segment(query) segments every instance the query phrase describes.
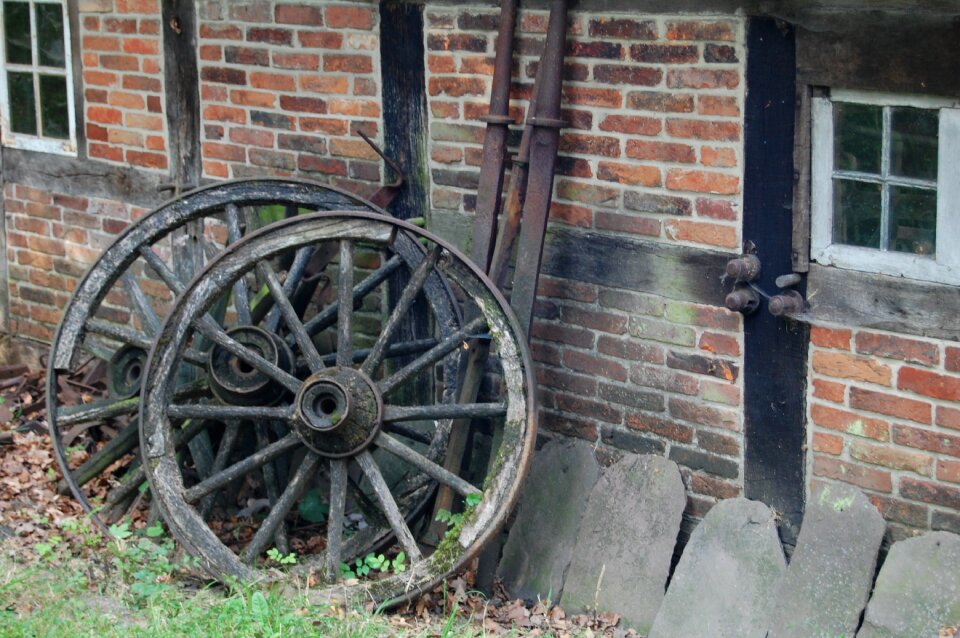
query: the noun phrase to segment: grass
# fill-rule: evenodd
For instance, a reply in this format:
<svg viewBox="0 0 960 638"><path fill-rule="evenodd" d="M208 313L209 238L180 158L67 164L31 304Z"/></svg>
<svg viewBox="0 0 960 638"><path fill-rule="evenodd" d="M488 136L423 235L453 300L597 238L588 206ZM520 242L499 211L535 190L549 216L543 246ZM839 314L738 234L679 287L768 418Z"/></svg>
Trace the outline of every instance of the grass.
<svg viewBox="0 0 960 638"><path fill-rule="evenodd" d="M338 608L322 608L309 605L304 597L274 588L240 585L229 588L202 582L188 574L195 571L177 560L172 541L162 536L152 537L122 529L109 541L93 547L88 534L80 544L77 535L57 536L33 549L6 543L0 556L0 635L4 638L108 638L196 636L275 638L290 636L320 636L336 638L484 636L482 627L455 613L423 623L409 617Z"/></svg>

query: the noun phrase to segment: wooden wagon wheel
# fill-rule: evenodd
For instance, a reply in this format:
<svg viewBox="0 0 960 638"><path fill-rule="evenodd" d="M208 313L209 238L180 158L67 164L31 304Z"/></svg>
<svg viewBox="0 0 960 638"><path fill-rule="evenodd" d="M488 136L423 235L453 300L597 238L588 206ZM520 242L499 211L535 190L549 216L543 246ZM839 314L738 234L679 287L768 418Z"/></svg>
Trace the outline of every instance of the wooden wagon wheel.
<svg viewBox="0 0 960 638"><path fill-rule="evenodd" d="M48 376L47 411L53 445L64 476L61 492L71 491L99 524L114 522L142 498L142 488L146 485L138 454L137 418L141 382L149 349L173 298L212 257L246 233L275 218L330 209L381 210L361 198L327 185L291 179L252 179L224 183L193 191L173 200L134 223L117 238L85 275L65 308L64 316L52 345ZM246 296L247 290L239 287L223 297L213 314L223 330L253 314L270 327L279 324L279 311ZM321 270L326 256L303 250L284 264L285 288L299 299L322 284L314 271ZM206 474L217 465L215 445L204 421L194 421L177 435L180 446ZM438 275L432 273L425 287L425 294L443 320L443 331L454 331L460 323L455 306ZM178 397L204 392L209 385L204 367L185 367L178 388ZM105 367L108 390L103 397L81 382L98 366ZM402 259L417 260L423 254L419 247L407 241ZM199 344L191 356L205 361L210 344ZM386 279L399 264L387 264L374 276Z"/></svg>
<svg viewBox="0 0 960 638"><path fill-rule="evenodd" d="M151 489L174 536L217 578L304 577L319 599L338 598L347 590L378 601L399 602L427 589L472 557L499 528L513 504L534 448L535 406L531 360L521 331L507 304L490 280L458 251L431 234L400 221L370 213L337 211L303 216L276 223L228 247L184 291L159 334L146 371L140 418L144 462ZM269 288L290 336L285 341L299 363L292 372L272 364L268 344L217 342L234 357L234 367L269 384L272 390L241 406L212 392L205 398L178 397L177 374L198 339L207 333L204 318L222 290L246 281L253 272L269 272L276 258L295 250L336 246L336 291L331 303L310 318L293 310L275 281ZM178 460L176 437L186 419L239 419L250 429L265 421L283 422L290 433L239 458L212 476L201 478ZM441 335L432 319L435 345L399 366L384 360L396 340L396 330L422 286L426 272L440 271L450 286L470 306L464 315L474 317L453 334ZM400 244L414 239L427 248L419 264L410 264L408 282L380 322L364 329L375 337L364 353L357 350L363 336L354 311L358 285L354 281L354 254L375 251L388 263ZM460 405L445 399L424 401L408 391L420 379L434 379L444 364L460 358L468 338L491 338L486 381L478 403ZM353 589L334 585L342 565L370 547L366 532L350 528L365 500L373 503L399 551L409 557L406 571L359 582ZM438 430L472 419L487 428L486 453L468 455L458 474L444 468L416 433L416 427ZM253 521L246 537L225 536L219 522L203 515L201 503L240 481L251 498L270 502L265 516ZM412 515L420 501L408 498L410 485L419 482L426 490L443 483L460 495L459 520L433 548L423 543L430 517ZM270 495L262 485L260 469L281 453L295 459L282 491ZM263 557L282 531L298 551L297 565L278 574L276 562ZM317 350L315 336L318 318L334 315L335 350L325 355ZM303 503L318 492L326 510L325 525L312 527L302 520ZM391 461L410 469L407 478L391 484L384 476Z"/></svg>

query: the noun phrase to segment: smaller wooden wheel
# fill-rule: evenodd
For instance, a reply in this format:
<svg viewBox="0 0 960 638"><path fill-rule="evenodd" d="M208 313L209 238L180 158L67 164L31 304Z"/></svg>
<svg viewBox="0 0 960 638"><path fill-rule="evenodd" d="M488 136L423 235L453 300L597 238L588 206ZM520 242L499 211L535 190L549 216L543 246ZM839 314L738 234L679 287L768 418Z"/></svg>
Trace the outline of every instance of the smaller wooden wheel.
<svg viewBox="0 0 960 638"><path fill-rule="evenodd" d="M144 465L151 489L174 536L217 578L305 578L321 600L361 593L368 600L395 603L427 590L474 555L499 528L512 507L534 447L535 405L531 360L515 318L494 284L459 252L428 232L379 214L339 211L307 215L278 222L227 247L183 292L159 333L144 376L140 418ZM282 318L281 344L256 326L214 335L206 315L223 291L252 280L251 272L262 274ZM237 422L239 432L257 433L259 444L248 448L237 447L217 471L202 478L177 457L177 434L198 418ZM276 259L305 248L326 249L335 245L339 257L330 269L335 289L297 313L270 272ZM411 342L402 333L416 307L428 273L439 273L472 318L452 333L444 333L435 314L417 315L416 322L430 333ZM469 339L492 340L480 396L475 403L458 404L450 388ZM178 377L202 337L216 340L206 364L210 378L230 381L231 393L215 388L201 398L177 395ZM389 264L399 246L411 243L425 246L419 259L406 263L393 283L380 286L380 305L365 303L363 297L373 289L354 267L363 259ZM394 558L401 550L407 558L402 571L359 580L351 589L337 584L341 567L373 550ZM439 485L458 494L455 521L442 538L436 538L429 497ZM469 428L474 441L463 458L447 458L445 446L449 428ZM248 502L265 504L240 531L223 532L237 517L237 494ZM282 570L265 553L282 539L297 555L297 565ZM329 319L330 340L324 341L316 328ZM287 472L269 470L281 458Z"/></svg>

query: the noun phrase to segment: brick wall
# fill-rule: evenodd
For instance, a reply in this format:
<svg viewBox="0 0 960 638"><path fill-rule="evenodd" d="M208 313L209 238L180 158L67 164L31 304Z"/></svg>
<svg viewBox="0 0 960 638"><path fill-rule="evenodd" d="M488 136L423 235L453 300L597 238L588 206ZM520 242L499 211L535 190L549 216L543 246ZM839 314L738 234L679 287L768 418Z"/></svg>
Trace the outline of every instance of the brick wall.
<svg viewBox="0 0 960 638"><path fill-rule="evenodd" d="M810 484L824 480L851 483L863 488L893 526L899 537L914 529L945 529L960 533L960 349L955 344L888 333L831 326L814 326L811 333L810 378L808 402L810 459L808 475Z"/></svg>
<svg viewBox="0 0 960 638"><path fill-rule="evenodd" d="M600 15L573 12L569 23L563 106L569 128L563 131L551 224L660 242L733 250L739 248L742 161L743 23L737 20L672 17L637 20L636 14ZM541 424L546 430L598 442L602 447L664 454L681 464L691 496L689 513L700 516L718 499L735 496L742 490L741 319L725 310L566 279L542 277L532 339L543 405ZM487 111L498 14L473 8L427 9L427 52L433 218L441 228L473 213L484 130L480 117ZM522 122L548 20L546 12L522 12L511 113Z"/></svg>
<svg viewBox="0 0 960 638"><path fill-rule="evenodd" d="M160 0L82 0L79 5L83 76L84 118L88 157L100 160L152 170L168 170L166 119L164 113L163 64Z"/></svg>
<svg viewBox="0 0 960 638"><path fill-rule="evenodd" d="M226 2L211 0L200 3L198 50L201 78L203 171L208 178L230 178L257 175L300 175L330 179L341 186L369 192L381 179L379 158L357 134L360 130L376 140L380 134L380 107L378 12L371 3L320 2L296 4L284 2Z"/></svg>
<svg viewBox="0 0 960 638"><path fill-rule="evenodd" d="M61 312L77 282L103 251L130 222L146 214L147 210L120 202L51 192L17 184L6 183L3 190L6 226L8 285L10 300L7 328L14 334L50 342L61 317ZM126 321L122 315L118 320Z"/></svg>

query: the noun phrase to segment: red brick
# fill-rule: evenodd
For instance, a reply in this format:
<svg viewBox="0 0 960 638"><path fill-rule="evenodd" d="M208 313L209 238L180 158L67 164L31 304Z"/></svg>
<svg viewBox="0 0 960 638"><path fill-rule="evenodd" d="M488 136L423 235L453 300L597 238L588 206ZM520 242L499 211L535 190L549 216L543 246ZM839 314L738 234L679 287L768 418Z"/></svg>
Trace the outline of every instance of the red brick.
<svg viewBox="0 0 960 638"><path fill-rule="evenodd" d="M697 243L726 248L736 248L739 244L736 228L723 225L683 220L670 220L665 222L664 229L670 239Z"/></svg>
<svg viewBox="0 0 960 638"><path fill-rule="evenodd" d="M277 91L294 91L296 87L295 79L289 75L256 71L250 73L249 80L250 86L260 89L267 89Z"/></svg>
<svg viewBox="0 0 960 638"><path fill-rule="evenodd" d="M591 58L597 58L613 60L619 60L623 58L623 46L619 44L606 41L593 41L567 40L565 53L566 57Z"/></svg>
<svg viewBox="0 0 960 638"><path fill-rule="evenodd" d="M92 106L87 108L87 119L90 121L104 124L117 125L122 124L122 112L114 108L99 106Z"/></svg>
<svg viewBox="0 0 960 638"><path fill-rule="evenodd" d="M691 443L693 438L693 428L658 416L634 413L626 415L626 425L632 429L647 432L682 443Z"/></svg>
<svg viewBox="0 0 960 638"><path fill-rule="evenodd" d="M557 188L557 196L562 199L596 205L615 205L619 197L620 191L616 189L607 188L591 184L577 182L570 180L564 179L559 181Z"/></svg>
<svg viewBox="0 0 960 638"><path fill-rule="evenodd" d="M868 468L823 455L814 455L814 463L813 472L814 476L820 476L829 478L858 486L862 488L887 493L892 492L892 480L889 472Z"/></svg>
<svg viewBox="0 0 960 638"><path fill-rule="evenodd" d="M560 143L560 147L561 152L582 154L587 155L598 155L606 157L618 157L620 153L619 139L612 137L570 133L566 133L561 136Z"/></svg>
<svg viewBox="0 0 960 638"><path fill-rule="evenodd" d="M535 321L531 331L531 336L539 339L582 348L592 348L594 343L594 336L592 332L581 327L563 325L538 321Z"/></svg>
<svg viewBox="0 0 960 638"><path fill-rule="evenodd" d="M379 101L367 100L343 99L331 99L329 102L330 113L351 116L357 116L373 118L379 118L381 114L381 109Z"/></svg>
<svg viewBox="0 0 960 638"><path fill-rule="evenodd" d="M816 377L813 381L813 396L822 399L836 403L844 403L846 387L844 384L825 380Z"/></svg>
<svg viewBox="0 0 960 638"><path fill-rule="evenodd" d="M833 328L829 328L822 326L815 325L811 327L810 337L813 344L819 347L846 350L850 350L850 342L852 331L848 329Z"/></svg>
<svg viewBox="0 0 960 638"><path fill-rule="evenodd" d="M563 89L563 94L564 102L570 104L608 108L620 108L623 101L623 97L621 91L614 89L565 85Z"/></svg>
<svg viewBox="0 0 960 638"><path fill-rule="evenodd" d="M678 94L674 91L668 92L639 91L629 93L627 97L627 106L633 110L643 111L688 113L694 111L694 99L692 95Z"/></svg>
<svg viewBox="0 0 960 638"><path fill-rule="evenodd" d="M127 162L135 165L148 167L152 168L163 169L167 168L168 160L166 154L156 153L151 153L133 150L127 150L126 157Z"/></svg>
<svg viewBox="0 0 960 638"><path fill-rule="evenodd" d="M944 406L937 406L936 419L937 425L942 427L960 430L960 409L952 408Z"/></svg>
<svg viewBox="0 0 960 638"><path fill-rule="evenodd" d="M597 350L601 353L614 357L634 361L641 361L661 365L665 363L665 354L662 347L637 341L633 339L620 339L605 335L600 335L597 345Z"/></svg>
<svg viewBox="0 0 960 638"><path fill-rule="evenodd" d="M563 352L562 359L564 366L570 369L597 376L623 382L627 380L627 370L621 363L590 354L567 349Z"/></svg>
<svg viewBox="0 0 960 638"><path fill-rule="evenodd" d="M301 131L307 132L322 133L328 135L345 135L348 131L348 125L343 119L308 117L299 117Z"/></svg>
<svg viewBox="0 0 960 638"><path fill-rule="evenodd" d="M593 37L602 37L635 40L656 40L658 35L656 22L649 20L642 20L600 18L590 20L588 34Z"/></svg>
<svg viewBox="0 0 960 638"><path fill-rule="evenodd" d="M666 82L667 88L678 89L736 89L740 83L740 76L737 71L727 70L692 68L685 69L669 69L667 75Z"/></svg>
<svg viewBox="0 0 960 638"><path fill-rule="evenodd" d="M204 108L203 114L204 120L228 122L238 124L246 124L246 111L243 109L218 105L209 105Z"/></svg>
<svg viewBox="0 0 960 638"><path fill-rule="evenodd" d="M199 58L204 61L222 61L222 47L218 45L201 45L198 50Z"/></svg>
<svg viewBox="0 0 960 638"><path fill-rule="evenodd" d="M649 44L637 44L630 47L630 54L633 61L662 64L686 64L698 62L700 58L699 49L696 45L671 45Z"/></svg>
<svg viewBox="0 0 960 638"><path fill-rule="evenodd" d="M297 33L301 46L308 48L331 49L338 49L342 48L343 42L343 34L332 32L301 32Z"/></svg>
<svg viewBox="0 0 960 638"><path fill-rule="evenodd" d="M276 93L264 91L240 90L234 90L230 92L230 102L241 106L267 108L273 108L276 103Z"/></svg>
<svg viewBox="0 0 960 638"><path fill-rule="evenodd" d="M122 84L124 89L135 91L142 91L158 93L162 91L162 82L157 78L144 76L128 75L124 75Z"/></svg>
<svg viewBox="0 0 960 638"><path fill-rule="evenodd" d="M108 102L110 105L133 110L143 110L145 106L144 97L139 94L120 91L110 91L108 97Z"/></svg>
<svg viewBox="0 0 960 638"><path fill-rule="evenodd" d="M429 79L428 91L431 96L445 95L451 97L462 97L466 95L477 96L483 96L486 92L486 83L483 79L477 78L468 78L456 77L433 77Z"/></svg>
<svg viewBox="0 0 960 638"><path fill-rule="evenodd" d="M870 438L881 441L890 441L890 426L888 422L878 419L870 418L851 412L815 403L811 406L811 417L814 423L818 426L862 437Z"/></svg>
<svg viewBox="0 0 960 638"><path fill-rule="evenodd" d="M646 387L692 396L697 396L700 387L698 377L662 368L643 365L638 365L631 368L630 378L633 383Z"/></svg>
<svg viewBox="0 0 960 638"><path fill-rule="evenodd" d="M550 209L550 218L552 222L562 223L577 227L588 228L592 227L593 223L593 209L586 207L552 202Z"/></svg>
<svg viewBox="0 0 960 638"><path fill-rule="evenodd" d="M541 423L547 430L567 436L572 436L584 439L588 441L596 441L598 434L598 428L596 423L564 415L560 415L549 411L544 411L541 416Z"/></svg>
<svg viewBox="0 0 960 638"><path fill-rule="evenodd" d="M84 97L87 104L106 104L108 100L108 90L88 88L84 92Z"/></svg>
<svg viewBox="0 0 960 638"><path fill-rule="evenodd" d="M90 143L88 146L88 151L90 156L106 160L119 162L123 161L123 149L121 148L99 143Z"/></svg>
<svg viewBox="0 0 960 638"><path fill-rule="evenodd" d="M643 160L651 160L660 162L679 163L696 163L696 152L692 146L684 144L639 140L627 140L626 155L631 158Z"/></svg>
<svg viewBox="0 0 960 638"><path fill-rule="evenodd" d="M654 136L659 135L662 129L662 120L655 118L637 116L615 115L608 115L599 123L599 128L604 131L608 131L632 135L637 135Z"/></svg>
<svg viewBox="0 0 960 638"><path fill-rule="evenodd" d="M595 301L597 297L597 291L595 286L577 281L564 279L558 279L543 275L539 278L538 291L538 295L543 296L591 303Z"/></svg>
<svg viewBox="0 0 960 638"><path fill-rule="evenodd" d="M244 162L246 159L246 152L245 148L233 145L219 144L211 142L205 142L201 145L204 158L213 158L236 162Z"/></svg>
<svg viewBox="0 0 960 638"><path fill-rule="evenodd" d="M886 446L872 444L862 441L851 441L849 451L852 458L868 464L882 466L889 469L908 471L924 476L931 476L933 469L933 457L928 454L923 454Z"/></svg>
<svg viewBox="0 0 960 638"><path fill-rule="evenodd" d="M281 4L275 7L275 22L283 24L291 24L301 26L323 26L324 22L322 8L317 6L311 6L307 4Z"/></svg>
<svg viewBox="0 0 960 638"><path fill-rule="evenodd" d="M206 67L201 70L201 79L205 81L224 84L245 85L247 82L245 71L239 69Z"/></svg>
<svg viewBox="0 0 960 638"><path fill-rule="evenodd" d="M828 352L818 351L813 354L812 360L813 368L817 373L832 377L855 380L889 386L892 380L892 372L888 366L870 358L866 358L838 352Z"/></svg>
<svg viewBox="0 0 960 638"><path fill-rule="evenodd" d="M880 512L886 520L892 521L919 528L925 528L928 524L928 510L925 506L872 494L867 496L873 504Z"/></svg>
<svg viewBox="0 0 960 638"><path fill-rule="evenodd" d="M739 59L736 48L729 45L720 45L711 43L704 46L704 60L709 63L716 63L720 64L727 63L737 63Z"/></svg>
<svg viewBox="0 0 960 638"><path fill-rule="evenodd" d="M937 462L937 480L946 481L954 483L960 483L960 462L943 459L939 459Z"/></svg>
<svg viewBox="0 0 960 638"><path fill-rule="evenodd" d="M703 41L734 41L736 37L736 27L733 23L725 21L677 21L667 23L667 39L672 40Z"/></svg>
<svg viewBox="0 0 960 638"><path fill-rule="evenodd" d="M371 57L366 55L348 55L326 54L323 59L323 65L324 71L331 72L343 72L355 74L364 74L373 72L373 61ZM431 78L432 81L437 78Z"/></svg>
<svg viewBox="0 0 960 638"><path fill-rule="evenodd" d="M718 141L738 141L740 137L740 124L736 122L725 122L681 119L667 119L666 126L668 134L674 137Z"/></svg>
<svg viewBox="0 0 960 638"><path fill-rule="evenodd" d="M243 36L243 32L238 26L225 24L216 24L205 23L200 26L200 37L204 40L212 39L217 40L241 40Z"/></svg>
<svg viewBox="0 0 960 638"><path fill-rule="evenodd" d="M833 455L838 456L843 452L844 442L841 436L820 432L814 432L812 437L813 451L820 452Z"/></svg>
<svg viewBox="0 0 960 638"><path fill-rule="evenodd" d="M487 49L487 40L485 37L473 34L460 33L447 35L433 34L429 35L427 41L428 50L435 51L467 51L477 53L484 53Z"/></svg>
<svg viewBox="0 0 960 638"><path fill-rule="evenodd" d="M264 130L241 128L234 128L230 130L229 138L233 142L239 144L258 146L268 148L272 148L274 144L274 133Z"/></svg>
<svg viewBox="0 0 960 638"><path fill-rule="evenodd" d="M561 313L561 317L564 324L578 326L613 334L625 334L627 326L627 318L621 315L584 309L569 305L563 305Z"/></svg>
<svg viewBox="0 0 960 638"><path fill-rule="evenodd" d="M159 0L116 0L117 11L121 13L133 13L146 14L150 15L159 13Z"/></svg>
<svg viewBox="0 0 960 638"><path fill-rule="evenodd" d="M82 37L82 46L85 50L92 51L118 51L120 48L120 38L104 36L88 36Z"/></svg>
<svg viewBox="0 0 960 638"><path fill-rule="evenodd" d="M657 187L661 185L661 175L659 167L601 161L598 166L597 176L600 180L613 182L626 185L634 186Z"/></svg>
<svg viewBox="0 0 960 638"><path fill-rule="evenodd" d="M698 473L693 473L690 477L689 481L690 487L693 492L721 499L733 498L739 495L740 489L737 485L726 481L708 476Z"/></svg>
<svg viewBox="0 0 960 638"><path fill-rule="evenodd" d="M739 176L713 172L687 169L672 168L667 170L666 186L671 190L730 195L739 193L740 187Z"/></svg>
<svg viewBox="0 0 960 638"><path fill-rule="evenodd" d="M374 18L374 14L372 9L366 7L350 6L328 6L326 9L326 18L327 26L334 28L340 28L366 30L370 30L373 26Z"/></svg>
<svg viewBox="0 0 960 638"><path fill-rule="evenodd" d="M100 55L100 66L109 70L126 71L138 71L140 68L139 59L131 55Z"/></svg>
<svg viewBox="0 0 960 638"><path fill-rule="evenodd" d="M623 421L623 414L618 410L605 403L597 402L567 394L560 393L556 395L557 408L565 412L571 412L578 415L603 421L608 423L619 424Z"/></svg>
<svg viewBox="0 0 960 638"><path fill-rule="evenodd" d="M897 387L902 390L907 390L925 396L948 401L960 401L960 377L948 376L915 368L904 366L899 371Z"/></svg>
<svg viewBox="0 0 960 638"><path fill-rule="evenodd" d="M728 430L739 431L739 417L737 413L729 410L706 405L698 401L693 401L675 397L669 399L669 413L674 418L699 425L714 427L722 427ZM726 454L730 452L720 452Z"/></svg>
<svg viewBox="0 0 960 638"><path fill-rule="evenodd" d="M703 115L714 116L739 117L741 112L737 97L727 96L701 95L697 99L697 112Z"/></svg>
<svg viewBox="0 0 960 638"><path fill-rule="evenodd" d="M960 510L960 488L913 479L909 477L903 477L900 481L900 495L905 498L943 507Z"/></svg>
<svg viewBox="0 0 960 638"><path fill-rule="evenodd" d="M960 436L956 436L905 425L895 424L893 428L893 439L896 444L960 458Z"/></svg>
<svg viewBox="0 0 960 638"><path fill-rule="evenodd" d="M286 95L280 96L280 104L281 108L287 111L305 112L323 114L327 112L327 102L318 98L302 97Z"/></svg>
<svg viewBox="0 0 960 638"><path fill-rule="evenodd" d="M320 67L320 56L314 54L304 53L286 53L274 52L273 57L273 63L275 67L285 69L309 71L317 71Z"/></svg>
<svg viewBox="0 0 960 638"><path fill-rule="evenodd" d="M84 82L89 85L102 86L115 86L119 78L117 74L108 72L86 69L83 73Z"/></svg>
<svg viewBox="0 0 960 638"><path fill-rule="evenodd" d="M123 42L123 51L127 53L143 55L157 55L160 51L160 44L159 40L142 38L125 38Z"/></svg>
<svg viewBox="0 0 960 638"><path fill-rule="evenodd" d="M855 339L856 351L863 354L872 354L882 357L896 359L924 365L936 365L939 361L939 349L936 344L914 340L892 335L862 332L858 332Z"/></svg>
<svg viewBox="0 0 960 638"><path fill-rule="evenodd" d="M557 175L584 178L591 178L594 176L590 161L582 158L571 157L564 155L558 155L555 166Z"/></svg>
<svg viewBox="0 0 960 638"><path fill-rule="evenodd" d="M644 216L627 213L596 211L594 223L597 229L655 237L659 237L661 233L661 224L660 220Z"/></svg>
<svg viewBox="0 0 960 638"><path fill-rule="evenodd" d="M705 146L701 148L701 164L706 166L731 168L737 166L738 162L737 153L735 149L729 148L721 148Z"/></svg>
<svg viewBox="0 0 960 638"><path fill-rule="evenodd" d="M931 423L932 417L932 408L930 404L923 402L880 392L855 387L850 390L850 407L878 413L927 424Z"/></svg>
<svg viewBox="0 0 960 638"><path fill-rule="evenodd" d="M344 161L336 159L329 159L305 154L301 154L298 159L298 168L303 171L316 172L331 175L336 175L347 176L347 165Z"/></svg>
<svg viewBox="0 0 960 638"><path fill-rule="evenodd" d="M700 349L711 353L736 357L741 354L740 344L737 338L733 336L724 334L705 332L701 335L698 345Z"/></svg>
<svg viewBox="0 0 960 638"><path fill-rule="evenodd" d="M718 200L703 198L696 199L696 211L698 216L721 220L734 221L738 219L738 214L733 202L722 200Z"/></svg>

